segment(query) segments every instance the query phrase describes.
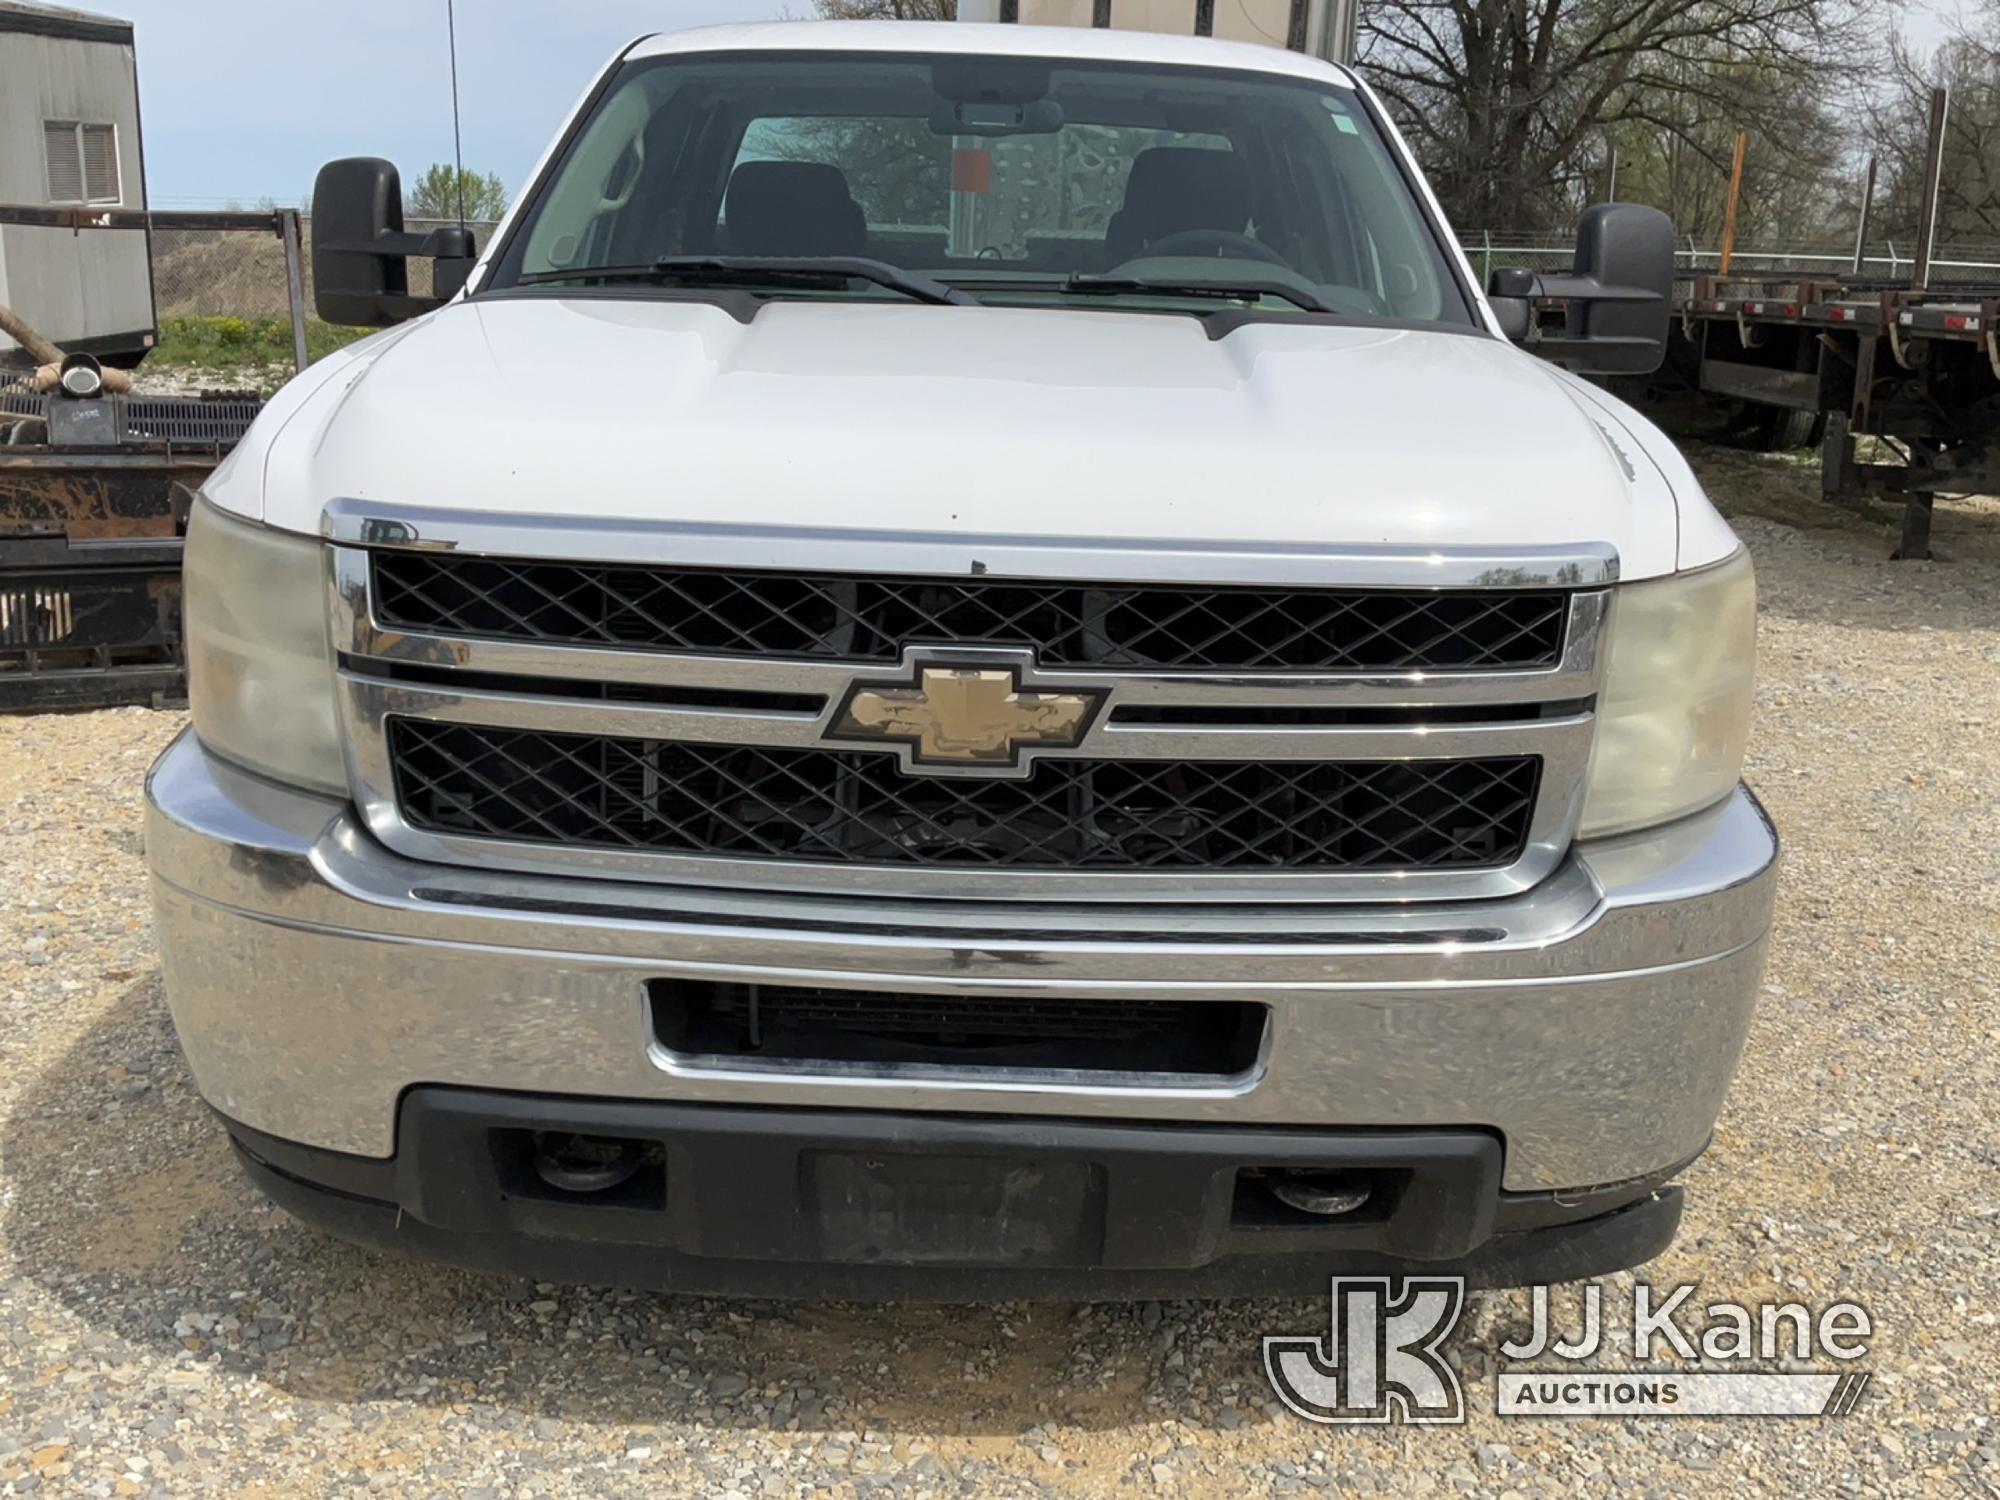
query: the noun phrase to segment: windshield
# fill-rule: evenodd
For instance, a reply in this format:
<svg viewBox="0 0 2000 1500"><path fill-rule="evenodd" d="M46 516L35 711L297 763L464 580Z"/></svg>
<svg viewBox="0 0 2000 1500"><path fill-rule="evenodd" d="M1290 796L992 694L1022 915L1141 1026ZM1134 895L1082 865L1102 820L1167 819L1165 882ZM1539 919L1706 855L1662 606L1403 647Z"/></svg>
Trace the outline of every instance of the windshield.
<svg viewBox="0 0 2000 1500"><path fill-rule="evenodd" d="M1317 309L1355 316L1466 323L1471 319L1427 222L1368 110L1354 91L1327 81L1189 67L951 55L746 53L658 57L625 65L572 134L510 239L489 285L590 284L592 270L641 278L664 257L679 257L677 278L720 273L697 257L862 258L994 301L1147 302L1234 291L1281 316ZM776 295L891 298L897 283L877 276L772 283Z"/></svg>

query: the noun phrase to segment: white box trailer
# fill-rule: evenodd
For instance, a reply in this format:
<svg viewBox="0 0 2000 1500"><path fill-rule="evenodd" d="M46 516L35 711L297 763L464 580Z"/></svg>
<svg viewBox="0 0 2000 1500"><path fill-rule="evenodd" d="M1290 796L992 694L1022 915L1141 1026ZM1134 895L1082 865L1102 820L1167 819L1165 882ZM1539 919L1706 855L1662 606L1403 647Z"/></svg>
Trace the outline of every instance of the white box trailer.
<svg viewBox="0 0 2000 1500"><path fill-rule="evenodd" d="M128 21L20 0L0 0L0 204L77 210L146 208L132 23ZM147 230L79 230L0 221L0 300L65 351L87 351L119 364L134 364L155 341L156 323ZM0 365L22 358L13 340L0 333Z"/></svg>
<svg viewBox="0 0 2000 1500"><path fill-rule="evenodd" d="M964 21L1075 26L1211 36L1223 39L1275 45L1340 62L1352 61L1356 0L958 0L957 17Z"/></svg>
<svg viewBox="0 0 2000 1500"><path fill-rule="evenodd" d="M1139 31L1262 43L1343 62L1352 57L1354 0L957 0L958 21ZM1040 242L1042 257L1052 255L1051 240L1073 239L1080 249L1102 246L1104 226L1062 227L1023 219L1024 209L1008 200L1024 186L1032 199L1034 179L1047 169L1046 162L1023 176L996 165L976 189L953 192L946 248L951 255L972 255L1013 231ZM1130 162L1109 154L1101 168L1114 174L1129 170ZM970 137L959 143L977 155L988 154L986 143Z"/></svg>

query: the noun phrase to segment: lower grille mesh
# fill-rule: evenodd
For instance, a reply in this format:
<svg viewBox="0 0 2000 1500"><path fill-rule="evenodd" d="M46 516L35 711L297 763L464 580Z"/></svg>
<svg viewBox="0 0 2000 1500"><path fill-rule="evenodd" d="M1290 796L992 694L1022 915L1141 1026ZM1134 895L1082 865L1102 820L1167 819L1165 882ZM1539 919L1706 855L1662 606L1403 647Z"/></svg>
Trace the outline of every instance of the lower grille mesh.
<svg viewBox="0 0 2000 1500"><path fill-rule="evenodd" d="M1510 864L1523 853L1540 764L1535 757L1396 762L1247 762L1043 760L1022 780L929 779L903 774L894 756L868 752L663 742L393 719L389 728L397 798L406 822L425 831L543 843L829 863L1047 870L1339 870L1460 869Z"/></svg>

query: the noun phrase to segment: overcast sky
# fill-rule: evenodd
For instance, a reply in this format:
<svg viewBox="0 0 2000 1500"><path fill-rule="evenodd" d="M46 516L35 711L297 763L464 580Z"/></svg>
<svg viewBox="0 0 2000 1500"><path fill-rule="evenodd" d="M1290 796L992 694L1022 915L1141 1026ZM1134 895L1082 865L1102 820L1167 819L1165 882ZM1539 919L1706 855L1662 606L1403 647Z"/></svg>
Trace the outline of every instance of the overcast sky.
<svg viewBox="0 0 2000 1500"><path fill-rule="evenodd" d="M136 24L149 194L155 207L250 205L267 196L288 204L303 199L321 162L340 155L385 155L411 178L431 162L450 159L452 148L444 0L164 0L69 0L74 5L130 18ZM498 174L514 193L571 104L609 57L637 35L691 26L811 12L810 0L456 0L465 164ZM1926 8L1949 9L1955 0L1914 1L1905 19L1913 38L1930 41L1940 29Z"/></svg>
<svg viewBox="0 0 2000 1500"><path fill-rule="evenodd" d="M397 163L408 180L432 162L452 158L445 0L184 0L68 0L75 7L130 18L136 29L149 198L155 207L218 206L229 200L297 202L308 193L319 164L337 155L381 155ZM456 0L464 156L467 166L498 173L514 192L572 104L610 56L638 35L691 26L810 13L810 0Z"/></svg>

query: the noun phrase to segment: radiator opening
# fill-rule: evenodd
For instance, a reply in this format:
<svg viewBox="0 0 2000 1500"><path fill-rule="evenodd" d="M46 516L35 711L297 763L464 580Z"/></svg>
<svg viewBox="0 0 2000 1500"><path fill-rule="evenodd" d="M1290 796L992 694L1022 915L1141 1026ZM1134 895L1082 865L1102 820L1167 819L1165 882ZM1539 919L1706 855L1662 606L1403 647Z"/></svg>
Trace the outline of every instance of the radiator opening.
<svg viewBox="0 0 2000 1500"><path fill-rule="evenodd" d="M1255 1067L1267 1018L1266 1007L1252 1003L1090 1000L1044 997L994 997L661 980L648 985L655 1033L660 1046L678 1055L749 1062L908 1065L1181 1075L1208 1078L1237 1076Z"/></svg>

